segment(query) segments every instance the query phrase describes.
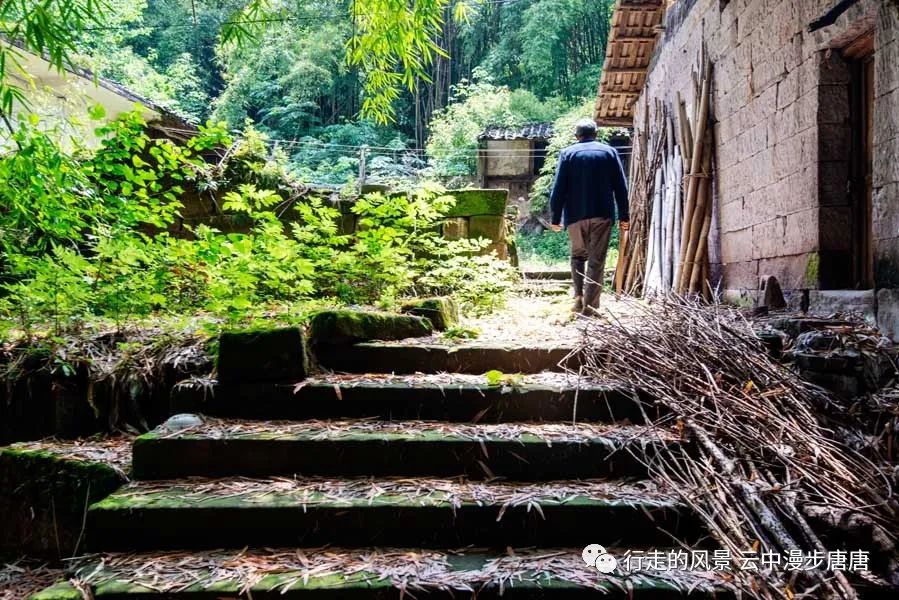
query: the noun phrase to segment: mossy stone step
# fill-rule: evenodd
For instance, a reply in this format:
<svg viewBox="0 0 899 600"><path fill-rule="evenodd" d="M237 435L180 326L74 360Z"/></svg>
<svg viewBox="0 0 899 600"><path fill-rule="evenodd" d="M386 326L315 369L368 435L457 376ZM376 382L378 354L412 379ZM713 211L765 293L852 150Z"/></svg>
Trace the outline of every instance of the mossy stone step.
<svg viewBox="0 0 899 600"><path fill-rule="evenodd" d="M419 549L351 550L330 548L322 551L293 549L192 552L188 556L178 553L102 554L84 562L70 574L87 582L96 600L140 600L151 599L188 600L219 600L223 598L262 600L398 600L409 597L412 588L416 598L466 600L591 600L600 597L612 600L666 600L703 599L728 600L735 597L724 577L710 573L610 575L602 575L583 564L580 548L516 551L513 555L488 553L482 550L435 552ZM82 594L66 581L34 595L30 600L82 600ZM624 549L609 549L620 558Z"/></svg>
<svg viewBox="0 0 899 600"><path fill-rule="evenodd" d="M602 481L531 484L470 483L447 480L376 479L372 480L194 479L130 485L91 507L88 518L87 540L90 550L179 549L301 546L312 547L331 545L354 547L419 545L428 548L476 546L501 550L507 547L586 546L598 538L622 544L648 547L669 544L671 537L696 543L703 532L701 525L673 495L664 495L649 483L631 484Z"/></svg>
<svg viewBox="0 0 899 600"><path fill-rule="evenodd" d="M543 281L547 280L562 281L571 281L572 275L570 270L544 270L542 271L523 271L522 274L524 280L532 280Z"/></svg>
<svg viewBox="0 0 899 600"><path fill-rule="evenodd" d="M40 447L42 443L23 443L0 448L0 554L69 555L78 549L85 512L90 504L106 496L126 482L126 476L111 465L100 461L72 457ZM72 445L63 443L59 446L70 449ZM85 450L92 446L87 442Z"/></svg>
<svg viewBox="0 0 899 600"><path fill-rule="evenodd" d="M371 340L402 340L407 338L424 337L433 334L433 326L430 320L420 316L395 314L386 312L345 310L332 310L315 313L311 318L309 327L311 343L316 347L331 345L339 347L350 344Z"/></svg>
<svg viewBox="0 0 899 600"><path fill-rule="evenodd" d="M214 421L205 426L174 433L152 432L136 439L133 449L133 474L136 479L162 479L195 476L259 476L280 475L327 476L418 476L490 478L497 477L530 481L626 476L643 477L647 473L645 462L666 449L681 451L677 440L661 438L657 430L639 426L601 426L593 424L469 425L432 422L386 422L363 420L340 422L266 422Z"/></svg>
<svg viewBox="0 0 899 600"><path fill-rule="evenodd" d="M358 344L348 347L324 347L319 349L317 355L321 365L334 371L353 373L388 373L403 374L426 373L464 373L481 374L494 370L510 373L522 373L531 374L546 371L563 371L563 366L576 367L577 357L570 357L574 348L549 346L518 347L477 344L465 344L456 346L422 343L393 343L371 342Z"/></svg>
<svg viewBox="0 0 899 600"><path fill-rule="evenodd" d="M216 385L212 390L184 389L176 397L176 412L198 412L223 417L259 419L377 418L388 420L432 420L487 423L533 421L621 422L644 423L644 411L651 417L660 416L660 407L643 398L635 400L633 392L616 386L591 384L563 386L526 382L510 385L488 385L485 378L482 383L425 377L404 379L385 376L358 377L318 377L302 385L269 383Z"/></svg>

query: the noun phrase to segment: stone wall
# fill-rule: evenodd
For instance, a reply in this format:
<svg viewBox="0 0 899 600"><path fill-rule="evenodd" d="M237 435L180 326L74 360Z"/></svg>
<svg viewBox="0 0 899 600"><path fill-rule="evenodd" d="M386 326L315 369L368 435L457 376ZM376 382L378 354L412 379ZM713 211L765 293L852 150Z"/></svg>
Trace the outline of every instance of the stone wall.
<svg viewBox="0 0 899 600"><path fill-rule="evenodd" d="M486 252L495 251L501 259L508 259L505 218L509 195L508 189L468 189L464 190L450 190L445 193L456 198L456 205L449 213L442 227L443 234L449 239L481 237L492 241ZM221 213L220 208L225 191L219 190L214 198L209 194L201 194L188 190L182 198L181 218L169 231L174 235L189 235L189 230L200 224L208 225L226 233L239 233L248 231L251 224L245 216ZM355 233L357 217L351 211L353 200L340 200L338 194L321 191L323 199L341 210L340 232L346 234ZM372 185L363 189L363 193L374 192L390 193L386 186ZM289 212L282 217L286 221L293 220Z"/></svg>
<svg viewBox="0 0 899 600"><path fill-rule="evenodd" d="M875 113L874 142L873 214L874 236L875 278L877 284L878 326L893 339L899 338L899 3L895 0L886 0L879 16L876 37L878 58L875 64L875 95L878 109Z"/></svg>
<svg viewBox="0 0 899 600"><path fill-rule="evenodd" d="M849 140L847 135L848 101L847 70L832 48L849 43L876 22L876 52L878 137L875 141L875 235L880 258L888 245L899 259L899 232L894 224L890 229L890 244L884 244L883 207L897 205L896 156L899 98L895 94L899 53L896 43L897 27L894 1L862 0L829 27L810 34L807 25L833 7L833 0L681 0L667 15L666 30L656 52L634 120L637 127L652 121L660 100L673 109L678 91L686 101L688 114L692 114L694 99L692 72L697 69L703 45L714 63L712 109L715 150L715 191L719 247L710 253L719 260L727 297L755 297L761 279L774 274L786 290L841 288L851 284L843 268L851 253L851 217L847 189Z"/></svg>

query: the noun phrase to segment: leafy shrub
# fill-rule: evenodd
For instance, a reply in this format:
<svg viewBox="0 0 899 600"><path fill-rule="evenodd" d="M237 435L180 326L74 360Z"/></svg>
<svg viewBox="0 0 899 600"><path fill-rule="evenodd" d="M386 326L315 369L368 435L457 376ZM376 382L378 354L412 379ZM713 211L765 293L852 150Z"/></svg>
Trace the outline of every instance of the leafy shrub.
<svg viewBox="0 0 899 600"><path fill-rule="evenodd" d="M306 188L289 174L284 153L270 151L264 135L253 133L234 148L225 164L210 166L196 156L211 145L230 142L221 128L206 127L184 147L148 138L137 112L98 130L104 141L97 152L68 155L33 123L25 123L16 135L21 151L0 159L0 175L6 175L8 185L0 190L7 209L0 212L4 260L0 274L0 315L17 319L26 330L34 322L53 320L57 330L68 328L91 316L111 317L118 321L159 312L191 313L204 310L234 322L254 317L272 306L314 297L391 306L402 296L418 292L458 294L463 305L480 311L498 305L511 280L510 268L492 256L476 255L488 243L484 240L444 240L438 223L455 202L439 185L426 184L405 194L370 194L356 201L352 208L358 220L358 232L351 236L338 233L339 211L320 198L308 195ZM178 199L185 179L202 189L227 188L221 207L240 229L228 234L207 225L195 226L189 239L168 234L181 206Z"/></svg>

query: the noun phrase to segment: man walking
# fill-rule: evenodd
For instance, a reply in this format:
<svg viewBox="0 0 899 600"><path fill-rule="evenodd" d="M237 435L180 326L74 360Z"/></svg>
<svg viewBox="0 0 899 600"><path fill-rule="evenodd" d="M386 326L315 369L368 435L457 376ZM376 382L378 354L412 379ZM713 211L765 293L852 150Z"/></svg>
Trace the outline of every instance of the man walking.
<svg viewBox="0 0 899 600"><path fill-rule="evenodd" d="M629 225L629 212L627 184L618 152L614 148L596 141L597 127L592 119L582 119L577 123L575 133L577 143L565 148L560 155L550 200L553 231L561 231L563 222L569 233L571 245L571 267L575 291L575 304L573 311L589 316L595 314L598 308L603 283L605 262L615 216L616 204L621 231L627 230Z"/></svg>

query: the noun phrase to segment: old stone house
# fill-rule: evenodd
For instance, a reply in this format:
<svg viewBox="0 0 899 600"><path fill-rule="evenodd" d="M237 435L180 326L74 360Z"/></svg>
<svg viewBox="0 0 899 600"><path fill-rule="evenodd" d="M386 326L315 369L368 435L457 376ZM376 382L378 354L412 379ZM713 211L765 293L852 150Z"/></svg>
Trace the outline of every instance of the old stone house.
<svg viewBox="0 0 899 600"><path fill-rule="evenodd" d="M518 207L519 213L523 216L529 214L528 198L532 187L545 163L548 143L553 134L552 123L533 123L515 127L496 125L487 127L478 137L479 149L477 171L479 185L486 189L508 189L511 204Z"/></svg>
<svg viewBox="0 0 899 600"><path fill-rule="evenodd" d="M885 0L618 0L595 116L600 125L634 127L638 135L652 128L658 111L673 110L681 97L690 114L696 102L695 75L704 51L713 64L710 111L713 150L712 189L714 217L709 253L713 273L717 272L726 299L755 301L762 280L775 275L790 297L807 288L813 305L823 309L851 306L865 311L893 336L899 334L899 1Z"/></svg>

